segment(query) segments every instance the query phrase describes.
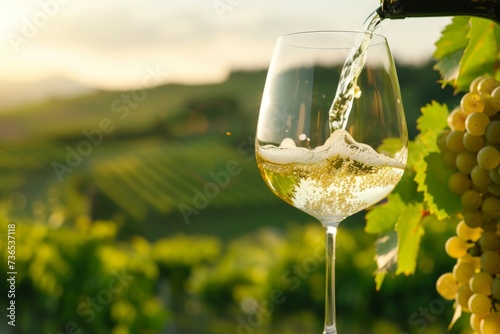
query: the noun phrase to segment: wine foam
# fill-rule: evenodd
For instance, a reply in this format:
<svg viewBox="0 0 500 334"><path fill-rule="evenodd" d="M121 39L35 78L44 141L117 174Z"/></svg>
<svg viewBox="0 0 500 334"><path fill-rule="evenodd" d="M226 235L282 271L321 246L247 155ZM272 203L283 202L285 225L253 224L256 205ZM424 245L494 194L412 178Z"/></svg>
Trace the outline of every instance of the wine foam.
<svg viewBox="0 0 500 334"><path fill-rule="evenodd" d="M289 138L285 138L279 146L267 145L259 148L259 152L260 156L270 162L278 164L290 164L294 163L305 164L313 164L335 156L339 156L356 160L365 164L373 166L380 166L385 165L400 168L404 168L404 163L395 159L392 159L373 150L369 145L357 143L347 131L339 129L331 134L324 144L313 149L304 148L295 146L295 142ZM406 155L406 150L401 153Z"/></svg>

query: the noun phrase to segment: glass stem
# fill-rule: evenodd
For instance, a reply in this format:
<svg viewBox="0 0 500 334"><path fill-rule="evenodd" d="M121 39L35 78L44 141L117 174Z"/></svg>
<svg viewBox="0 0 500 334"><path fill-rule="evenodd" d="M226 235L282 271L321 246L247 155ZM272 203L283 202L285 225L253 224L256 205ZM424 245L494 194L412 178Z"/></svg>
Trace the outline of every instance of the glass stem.
<svg viewBox="0 0 500 334"><path fill-rule="evenodd" d="M325 319L324 334L337 334L336 323L336 316L335 293L335 259L336 237L338 223L333 225L325 225L326 239L326 274Z"/></svg>

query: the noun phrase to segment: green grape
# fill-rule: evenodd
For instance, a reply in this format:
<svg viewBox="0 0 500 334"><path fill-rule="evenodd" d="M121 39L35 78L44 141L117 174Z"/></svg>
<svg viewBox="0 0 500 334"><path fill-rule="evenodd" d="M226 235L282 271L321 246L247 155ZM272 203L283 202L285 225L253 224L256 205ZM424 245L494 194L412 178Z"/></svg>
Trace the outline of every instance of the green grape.
<svg viewBox="0 0 500 334"><path fill-rule="evenodd" d="M476 136L472 135L469 133L465 133L463 136L464 147L469 151L474 153L479 152L480 149L484 147L485 143L485 140L483 136Z"/></svg>
<svg viewBox="0 0 500 334"><path fill-rule="evenodd" d="M497 222L494 220L486 220L483 222L483 226L482 224L481 228L484 232L485 231L495 232L496 233L497 228L498 230Z"/></svg>
<svg viewBox="0 0 500 334"><path fill-rule="evenodd" d="M471 188L472 184L471 181L468 176L462 173L458 172L456 172L449 177L448 182L448 186L449 188L453 193L461 195L462 194L467 190Z"/></svg>
<svg viewBox="0 0 500 334"><path fill-rule="evenodd" d="M487 185L491 183L491 179L489 176L489 172L488 170L481 167L482 166L476 165L472 170L470 175L472 180L472 183L481 187L487 187Z"/></svg>
<svg viewBox="0 0 500 334"><path fill-rule="evenodd" d="M484 217L483 213L479 210L465 210L463 213L463 218L465 223L471 228L478 228L482 226L484 221Z"/></svg>
<svg viewBox="0 0 500 334"><path fill-rule="evenodd" d="M446 129L439 133L436 139L437 147L438 145L439 150L443 153L449 150L446 145L446 138L451 131L452 130Z"/></svg>
<svg viewBox="0 0 500 334"><path fill-rule="evenodd" d="M469 114L466 120L466 128L467 132L473 135L479 136L484 135L486 128L490 121L489 117L485 114L481 112L474 112L470 114Z"/></svg>
<svg viewBox="0 0 500 334"><path fill-rule="evenodd" d="M468 246L466 241L457 236L453 236L448 239L445 244L445 250L448 255L453 258L460 258L464 256L467 252Z"/></svg>
<svg viewBox="0 0 500 334"><path fill-rule="evenodd" d="M495 251L499 246L500 248L500 237L496 235L496 233L492 231L484 231L482 235L479 240L479 245L481 246L482 250L488 250Z"/></svg>
<svg viewBox="0 0 500 334"><path fill-rule="evenodd" d="M477 241L481 237L482 231L480 228L470 228L462 219L457 225L456 229L456 233L458 237L464 240L469 240L473 242Z"/></svg>
<svg viewBox="0 0 500 334"><path fill-rule="evenodd" d="M465 147L463 141L464 132L462 131L454 130L450 132L446 138L446 144L448 148L451 152L459 153L463 151L465 151Z"/></svg>
<svg viewBox="0 0 500 334"><path fill-rule="evenodd" d="M456 236L451 237L446 241L445 250L448 256L458 260L451 273L444 274L436 281L436 289L441 296L448 300L455 300L464 312L471 312L470 325L475 334L500 334L500 310L500 134L500 83L488 76L479 76L470 83L469 91L461 97L460 105L451 111L447 119L448 129L442 131L437 135L436 143L441 153L444 165L454 171L448 179L449 190L460 196L463 219L456 225Z"/></svg>
<svg viewBox="0 0 500 334"><path fill-rule="evenodd" d="M493 108L494 109L498 111L499 109L500 111L500 87L497 87L491 92L490 97L490 102ZM494 115L490 115L488 116L492 116Z"/></svg>
<svg viewBox="0 0 500 334"><path fill-rule="evenodd" d="M472 265L475 271L476 270L480 269L480 258L478 257L473 256L468 253L462 257L457 259L457 264L464 263L468 263Z"/></svg>
<svg viewBox="0 0 500 334"><path fill-rule="evenodd" d="M496 120L492 120L487 126L485 132L485 137L487 141L496 144L500 143L500 121Z"/></svg>
<svg viewBox="0 0 500 334"><path fill-rule="evenodd" d="M457 302L462 308L464 312L470 312L468 305L468 302L473 293L469 287L470 286L466 284L461 286L460 286L456 294L455 298Z"/></svg>
<svg viewBox="0 0 500 334"><path fill-rule="evenodd" d="M482 319L482 318L472 313L470 316L470 326L473 331L477 333L480 333L480 323Z"/></svg>
<svg viewBox="0 0 500 334"><path fill-rule="evenodd" d="M485 295L488 296L492 294L492 289L493 277L487 273L483 272L476 272L472 277L469 282L469 286L471 291L474 293L480 293Z"/></svg>
<svg viewBox="0 0 500 334"><path fill-rule="evenodd" d="M492 306L491 300L487 296L483 294L475 293L470 298L468 304L470 311L480 317L484 317L485 315L489 313Z"/></svg>
<svg viewBox="0 0 500 334"><path fill-rule="evenodd" d="M500 167L498 168L489 170L489 175L493 183L494 182L496 184L500 184Z"/></svg>
<svg viewBox="0 0 500 334"><path fill-rule="evenodd" d="M499 109L493 105L492 96L490 95L486 95L488 96L483 96L483 98L485 102L485 106L483 112L484 113L491 118L492 117L497 114L497 112Z"/></svg>
<svg viewBox="0 0 500 334"><path fill-rule="evenodd" d="M479 151L477 155L477 159L478 165L487 170L493 169L498 167L500 163L500 153L495 147L491 146L485 146ZM457 168L458 166L458 161L457 163Z"/></svg>
<svg viewBox="0 0 500 334"><path fill-rule="evenodd" d="M498 301L499 299L500 301L500 277L497 277L493 279L491 286L491 291L494 299Z"/></svg>
<svg viewBox="0 0 500 334"><path fill-rule="evenodd" d="M479 92L478 88L480 81L487 77L483 75L482 75L473 79L469 86L469 91L472 92L478 93Z"/></svg>
<svg viewBox="0 0 500 334"><path fill-rule="evenodd" d="M483 77L479 82L477 85L477 92L480 93L484 93L492 95L491 94L496 87L498 87L498 82L494 79L490 77Z"/></svg>
<svg viewBox="0 0 500 334"><path fill-rule="evenodd" d="M500 272L500 254L499 254L494 251L485 251L481 256L481 267L483 271L489 274L494 275L495 275Z"/></svg>
<svg viewBox="0 0 500 334"><path fill-rule="evenodd" d="M490 313L484 316L484 317L480 322L480 333L483 334L499 334L500 332L500 314L495 312L494 313Z"/></svg>
<svg viewBox="0 0 500 334"><path fill-rule="evenodd" d="M455 300L464 312L471 312L470 327L478 334L500 334L500 313L496 313L500 308L500 135L500 83L488 76L479 76L471 82L468 93L464 94L460 102L460 106L453 109L448 116L447 123L449 128L440 132L436 140L437 145L442 155L444 165L454 171L448 179L449 190L460 196L463 219L456 225L456 235L446 240L445 249L448 256L458 260L451 273L443 274L436 283L436 288L441 296L448 300Z"/></svg>
<svg viewBox="0 0 500 334"><path fill-rule="evenodd" d="M460 284L468 284L469 281L474 274L475 270L474 266L470 263L466 262L460 262L462 263L457 263L453 268L453 274L456 281Z"/></svg>
<svg viewBox="0 0 500 334"><path fill-rule="evenodd" d="M485 216L492 218L499 218L500 216L500 198L499 198L495 196L489 196L484 199L482 204L481 209Z"/></svg>
<svg viewBox="0 0 500 334"><path fill-rule="evenodd" d="M473 184L472 189L476 190L477 191L482 194L484 194L488 193L488 185L481 185Z"/></svg>
<svg viewBox="0 0 500 334"><path fill-rule="evenodd" d="M490 194L500 197L500 184L494 183L492 183L487 186L489 187L487 187Z"/></svg>
<svg viewBox="0 0 500 334"><path fill-rule="evenodd" d="M484 76L479 76L472 80L472 81L469 86L469 91L472 92L478 93L478 86L480 81L486 77Z"/></svg>
<svg viewBox="0 0 500 334"><path fill-rule="evenodd" d="M461 99L460 106L463 113L468 115L472 113L479 112L483 112L485 103L480 94L472 92L467 92L469 93L464 94L462 98Z"/></svg>
<svg viewBox="0 0 500 334"><path fill-rule="evenodd" d="M443 161L446 167L447 167L450 169L456 169L456 158L458 154L450 151L446 151L443 155Z"/></svg>
<svg viewBox="0 0 500 334"><path fill-rule="evenodd" d="M447 123L450 129L461 131L465 131L465 121L468 115L464 113L460 107L456 107L448 116L447 119Z"/></svg>
<svg viewBox="0 0 500 334"><path fill-rule="evenodd" d="M474 167L478 164L477 155L474 153L466 151L459 153L456 158L456 167L461 173L469 175Z"/></svg>
<svg viewBox="0 0 500 334"><path fill-rule="evenodd" d="M441 275L436 282L436 289L440 296L441 295L444 299L449 300L453 300L458 290L458 286L452 273L446 273L442 275Z"/></svg>
<svg viewBox="0 0 500 334"><path fill-rule="evenodd" d="M464 192L461 196L461 203L464 209L467 210L477 210L481 207L482 201L482 197L480 193L476 190L472 189L469 189Z"/></svg>

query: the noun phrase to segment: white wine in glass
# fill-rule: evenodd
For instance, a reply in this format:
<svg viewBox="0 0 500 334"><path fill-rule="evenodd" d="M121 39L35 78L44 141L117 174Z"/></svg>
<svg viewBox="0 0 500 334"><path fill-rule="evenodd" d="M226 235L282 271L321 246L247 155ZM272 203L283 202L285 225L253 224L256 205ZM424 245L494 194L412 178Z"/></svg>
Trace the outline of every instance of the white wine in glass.
<svg viewBox="0 0 500 334"><path fill-rule="evenodd" d="M407 159L408 136L398 81L393 59L386 40L383 36L365 32L321 31L299 33L282 36L278 39L266 80L259 116L256 138L256 154L258 167L265 182L274 193L286 202L319 220L325 228L327 260L325 325L324 334L336 333L335 302L335 240L338 224L346 218L384 199L394 188L402 177ZM354 64L352 57L364 57L352 74L344 76L346 65ZM362 50L358 49L361 41L365 43ZM338 87L342 87L346 91L339 94Z"/></svg>

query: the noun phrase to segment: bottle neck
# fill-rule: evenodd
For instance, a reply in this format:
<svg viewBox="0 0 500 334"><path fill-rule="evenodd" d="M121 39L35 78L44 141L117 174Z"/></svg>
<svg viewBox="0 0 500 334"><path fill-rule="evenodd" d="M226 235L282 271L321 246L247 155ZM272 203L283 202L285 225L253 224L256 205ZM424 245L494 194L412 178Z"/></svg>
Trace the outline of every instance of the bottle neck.
<svg viewBox="0 0 500 334"><path fill-rule="evenodd" d="M452 16L474 16L488 19L499 22L500 6L500 0L383 0L381 5L376 11L382 19L388 18L391 19L400 19L408 17L429 17Z"/></svg>

